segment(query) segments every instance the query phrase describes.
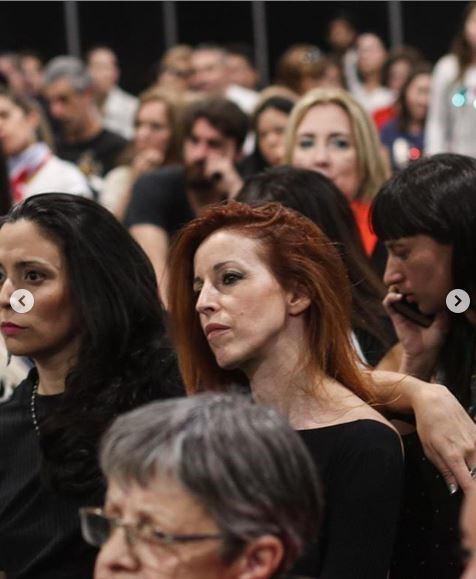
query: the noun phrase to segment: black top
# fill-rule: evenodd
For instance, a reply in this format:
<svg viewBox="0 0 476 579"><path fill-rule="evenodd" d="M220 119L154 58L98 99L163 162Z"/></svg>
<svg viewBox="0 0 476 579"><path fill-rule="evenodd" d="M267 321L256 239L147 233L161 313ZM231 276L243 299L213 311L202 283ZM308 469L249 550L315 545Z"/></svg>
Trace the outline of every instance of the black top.
<svg viewBox="0 0 476 579"><path fill-rule="evenodd" d="M404 443L406 468L405 473L404 498L399 524L394 559L392 566L391 579L459 579L463 573L459 532L459 516L462 499L461 491L451 496L443 478L431 462L426 458L418 434L414 433L402 437Z"/></svg>
<svg viewBox="0 0 476 579"><path fill-rule="evenodd" d="M40 478L40 452L38 435L34 428L30 408L33 380L29 377L16 388L10 398L0 406L0 569L6 572L8 579L91 579L96 551L85 543L80 535L78 507L101 504L103 497L93 496L80 499L62 496L48 489ZM36 395L36 413L39 421L58 406L62 395L44 396Z"/></svg>
<svg viewBox="0 0 476 579"><path fill-rule="evenodd" d="M191 207L186 194L185 171L184 167L180 165L174 165L157 169L147 173L138 179L133 188L131 200L125 218L125 225L129 227L140 224L151 224L164 229L170 237L185 224L193 219L195 215Z"/></svg>
<svg viewBox="0 0 476 579"><path fill-rule="evenodd" d="M381 423L373 420L358 420L352 422L317 429L297 431L316 462L323 485L326 510L318 544L309 546L306 554L293 569L294 573L322 579L386 579L391 561L400 506L403 480L403 455L399 437L392 429Z"/></svg>
<svg viewBox="0 0 476 579"><path fill-rule="evenodd" d="M56 143L56 152L59 157L77 165L87 177L92 175L103 176L116 166L118 155L122 152L128 141L121 136L106 129L102 129L96 136L85 141L73 143L67 143L61 140Z"/></svg>

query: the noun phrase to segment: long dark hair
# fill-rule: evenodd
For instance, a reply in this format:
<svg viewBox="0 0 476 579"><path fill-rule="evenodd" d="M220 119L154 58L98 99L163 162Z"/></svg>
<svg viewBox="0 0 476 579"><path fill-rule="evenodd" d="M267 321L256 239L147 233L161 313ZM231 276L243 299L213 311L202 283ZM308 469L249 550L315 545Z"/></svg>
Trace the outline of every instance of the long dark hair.
<svg viewBox="0 0 476 579"><path fill-rule="evenodd" d="M381 301L385 293L384 286L368 261L354 217L349 205L343 195L330 180L318 172L286 166L281 166L266 171L247 180L238 195L237 200L251 205L272 201L276 201L297 211L315 223L336 246L345 264L352 288L352 328L367 331L388 347L386 335L382 328L382 321L385 317Z"/></svg>
<svg viewBox="0 0 476 579"><path fill-rule="evenodd" d="M174 357L166 342L164 321L154 273L151 264L139 246L130 236L127 231L110 213L95 202L73 195L51 193L33 196L13 208L0 224L12 223L22 219L35 223L43 232L57 242L65 258L68 276L81 323L80 346L76 362L66 377L65 389L60 408L40 425L43 460L43 473L57 490L78 494L101 488L101 478L96 457L99 438L115 416L148 401L180 394L181 390Z"/></svg>
<svg viewBox="0 0 476 579"><path fill-rule="evenodd" d="M397 100L398 113L397 120L397 126L400 131L404 132L408 131L412 120L410 111L407 102L407 93L410 86L417 77L421 75L431 75L431 65L427 63L421 62L412 71L403 85L399 96ZM421 122L424 126L424 121Z"/></svg>
<svg viewBox="0 0 476 579"><path fill-rule="evenodd" d="M375 199L372 208L372 221L374 229L379 238L384 241L419 235L427 235L442 244L451 245L453 249L452 266L452 278L454 287L464 289L473 297L476 293L476 159L467 156L445 153L416 161L385 184ZM463 403L469 403L469 386L476 342L476 330L462 315L453 315L451 328L440 356L440 364L445 376L445 381Z"/></svg>
<svg viewBox="0 0 476 579"><path fill-rule="evenodd" d="M289 116L294 106L295 101L284 96L274 95L259 103L252 116L251 121L251 125L254 131L257 135L258 124L260 116L267 110L273 109ZM269 167L268 161L264 157L260 149L258 136L257 136L254 149L252 153L242 161L241 165L243 168L245 175L252 175Z"/></svg>

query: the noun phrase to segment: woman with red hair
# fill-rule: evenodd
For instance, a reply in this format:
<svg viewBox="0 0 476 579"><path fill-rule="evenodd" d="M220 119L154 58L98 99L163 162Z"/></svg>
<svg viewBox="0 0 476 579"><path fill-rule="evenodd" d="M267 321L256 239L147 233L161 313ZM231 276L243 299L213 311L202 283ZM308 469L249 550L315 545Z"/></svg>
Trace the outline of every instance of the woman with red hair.
<svg viewBox="0 0 476 579"><path fill-rule="evenodd" d="M327 511L318 546L312 546L294 571L323 579L385 579L391 558L400 503L403 463L399 437L386 420L368 404L374 399L372 384L363 377L350 340L350 289L343 264L335 247L310 220L274 202L254 208L238 203L210 208L179 233L170 255L170 314L181 371L189 393L207 390L226 390L236 384L249 383L254 400L275 406L300 434L318 465L324 485Z"/></svg>

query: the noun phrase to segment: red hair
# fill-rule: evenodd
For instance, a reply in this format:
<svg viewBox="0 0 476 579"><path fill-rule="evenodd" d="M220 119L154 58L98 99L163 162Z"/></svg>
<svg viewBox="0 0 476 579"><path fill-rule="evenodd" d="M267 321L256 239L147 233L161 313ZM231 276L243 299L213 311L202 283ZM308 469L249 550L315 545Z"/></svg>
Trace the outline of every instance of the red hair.
<svg viewBox="0 0 476 579"><path fill-rule="evenodd" d="M366 401L371 400L370 387L359 369L355 352L350 340L351 326L350 320L351 292L343 263L337 250L316 225L305 217L277 203L268 203L254 208L236 201L228 204L213 206L188 224L179 233L171 249L169 260L169 309L172 333L176 347L180 369L188 392L193 393L205 390L224 390L237 381L237 373L219 367L203 333L195 307L196 297L193 291L193 262L195 253L203 241L218 230L229 229L259 241L262 248L262 257L283 289L299 288L312 302L305 312L305 329L308 348L303 357L303 366L309 373L310 381L323 374L338 381Z"/></svg>

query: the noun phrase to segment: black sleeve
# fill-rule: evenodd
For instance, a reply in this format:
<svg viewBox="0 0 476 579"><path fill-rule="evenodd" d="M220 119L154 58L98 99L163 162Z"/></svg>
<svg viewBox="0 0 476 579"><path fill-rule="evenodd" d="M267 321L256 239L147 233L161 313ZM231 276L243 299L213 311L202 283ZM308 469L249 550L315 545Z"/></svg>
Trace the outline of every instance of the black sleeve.
<svg viewBox="0 0 476 579"><path fill-rule="evenodd" d="M124 223L128 228L139 224L151 224L167 230L168 221L167 208L169 204L170 195L173 191L167 175L158 170L147 173L140 177L133 186L131 200L128 207Z"/></svg>
<svg viewBox="0 0 476 579"><path fill-rule="evenodd" d="M347 431L348 444L341 445L342 451L335 464L334 482L328 490L330 506L327 551L320 579L386 579L389 571L395 538L400 507L403 481L403 457L399 438L391 429L377 422L357 421L358 432Z"/></svg>

